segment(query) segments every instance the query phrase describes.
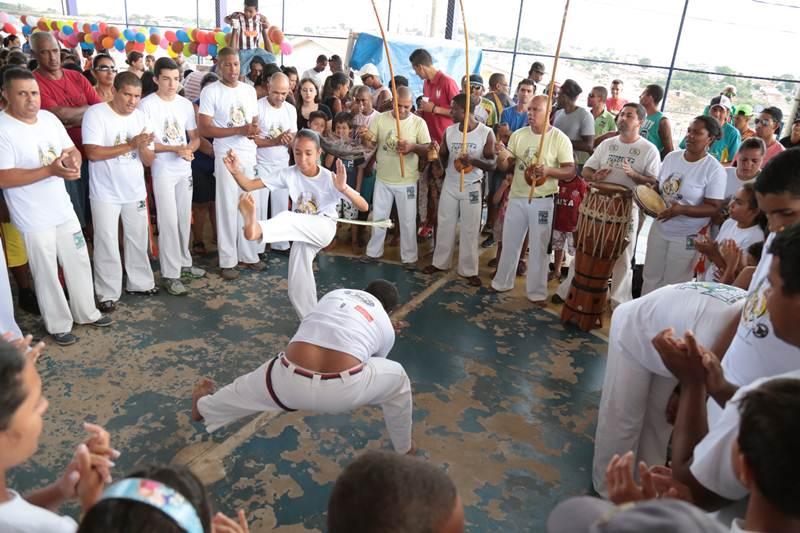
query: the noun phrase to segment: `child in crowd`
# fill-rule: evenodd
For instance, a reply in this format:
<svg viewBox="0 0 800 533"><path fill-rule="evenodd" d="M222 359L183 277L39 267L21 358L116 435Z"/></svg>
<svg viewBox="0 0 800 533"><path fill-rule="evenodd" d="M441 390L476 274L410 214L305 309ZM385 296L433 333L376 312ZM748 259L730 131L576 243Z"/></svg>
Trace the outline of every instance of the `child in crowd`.
<svg viewBox="0 0 800 533"><path fill-rule="evenodd" d="M336 159L340 160L344 166L347 176L347 184L356 191L360 191L360 185L363 179L364 159L343 159L337 158L332 154L325 154L324 159L324 167L335 172ZM335 138L344 141L348 141L352 138L353 130L353 114L346 112L339 112L333 118L333 134ZM359 211L347 200L343 198L339 203L338 212L339 217L348 220L354 220L358 218ZM358 226L351 224L351 247L354 254L359 254L358 245ZM336 237L328 247L333 248L336 244Z"/></svg>
<svg viewBox="0 0 800 533"><path fill-rule="evenodd" d="M438 217L438 203L443 183L445 173L440 161L437 159L427 164L418 183L419 192L418 197L418 206L420 217L420 228L418 232L418 237L425 239L432 237L435 233Z"/></svg>
<svg viewBox="0 0 800 533"><path fill-rule="evenodd" d="M729 217L722 225L715 241L703 239L696 240L695 245L698 251L704 254L710 264L706 265L705 272L700 273L698 277L706 281L718 281L726 269L727 262L721 253L720 245L728 241L735 243L740 255L752 244L765 241L766 217L764 213L759 210L753 184L745 183L736 193L731 201L729 210ZM744 266L744 257L742 257L740 263Z"/></svg>
<svg viewBox="0 0 800 533"><path fill-rule="evenodd" d="M139 531L150 531L163 533L206 532L246 533L248 528L243 509L238 512L237 521L220 513L212 514L210 497L202 483L188 468L176 465L165 466L153 465L136 471L109 486L104 492L97 503L83 516L78 533L121 533Z"/></svg>
<svg viewBox="0 0 800 533"><path fill-rule="evenodd" d="M269 24L266 17L258 12L258 0L244 0L243 12L233 12L223 20L233 28L229 40L229 45L238 52L240 63L240 75L243 80L249 72L252 59L257 56L264 60L264 64L276 63L276 57L268 51L272 49L272 43L268 35ZM264 49L259 47L263 38Z"/></svg>
<svg viewBox="0 0 800 533"><path fill-rule="evenodd" d="M317 110L310 113L308 119L308 128L315 132L321 136L324 134L327 128L327 115L322 111Z"/></svg>
<svg viewBox="0 0 800 533"><path fill-rule="evenodd" d="M570 255L574 257L576 236L580 205L588 191L588 186L584 179L577 175L568 181L559 181L559 192L556 198L552 242L552 246L554 253L554 265L553 272L549 275L549 279L560 279L565 247Z"/></svg>

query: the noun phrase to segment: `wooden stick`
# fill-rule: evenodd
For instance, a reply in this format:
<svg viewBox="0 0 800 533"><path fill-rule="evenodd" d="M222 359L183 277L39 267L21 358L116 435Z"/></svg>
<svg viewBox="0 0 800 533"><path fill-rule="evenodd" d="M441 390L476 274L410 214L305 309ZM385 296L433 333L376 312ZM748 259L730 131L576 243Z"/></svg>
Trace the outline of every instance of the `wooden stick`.
<svg viewBox="0 0 800 533"><path fill-rule="evenodd" d="M459 0L460 7L464 31L465 47L465 52L466 80L467 85L466 90L466 100L465 117L463 121L463 138L461 152L464 156L467 152L467 142L468 128L471 117L469 112L470 108L471 90L469 60L469 37L468 33L463 0ZM462 165L460 172L460 192L464 192L464 169Z"/></svg>
<svg viewBox="0 0 800 533"><path fill-rule="evenodd" d="M565 26L567 18L570 0L566 0L563 16L551 73L551 80L549 85L545 116L542 131L543 131L535 159L534 165L538 165L543 153L547 138L546 135L548 132L549 121L557 69ZM536 179L532 179L529 192L528 203L531 204L534 195Z"/></svg>
<svg viewBox="0 0 800 533"><path fill-rule="evenodd" d="M389 68L391 79L391 89L393 97L393 103L397 132L397 141L401 141L401 135L398 102L396 83L395 83L393 67L391 60L389 49L384 30L378 11L375 0L372 0L372 5L380 31ZM400 166L401 177L405 178L405 168L404 155L398 152Z"/></svg>

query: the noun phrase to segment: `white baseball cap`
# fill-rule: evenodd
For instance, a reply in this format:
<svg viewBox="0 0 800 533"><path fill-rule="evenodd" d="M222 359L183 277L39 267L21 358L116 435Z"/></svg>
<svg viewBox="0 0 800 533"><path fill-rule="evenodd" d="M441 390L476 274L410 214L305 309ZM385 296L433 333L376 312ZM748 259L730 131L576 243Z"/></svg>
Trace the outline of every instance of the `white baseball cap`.
<svg viewBox="0 0 800 533"><path fill-rule="evenodd" d="M379 71L375 65L371 63L366 63L358 73L359 77L370 76L380 77Z"/></svg>

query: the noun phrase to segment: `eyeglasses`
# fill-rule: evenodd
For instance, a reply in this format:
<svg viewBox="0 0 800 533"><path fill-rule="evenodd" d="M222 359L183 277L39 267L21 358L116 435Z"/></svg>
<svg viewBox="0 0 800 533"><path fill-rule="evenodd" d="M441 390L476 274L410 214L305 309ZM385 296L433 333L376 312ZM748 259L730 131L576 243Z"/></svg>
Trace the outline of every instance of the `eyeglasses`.
<svg viewBox="0 0 800 533"><path fill-rule="evenodd" d="M116 73L117 71L118 70L114 67L108 66L102 66L95 68L96 71L103 72L109 72Z"/></svg>
<svg viewBox="0 0 800 533"><path fill-rule="evenodd" d="M771 119L755 119L754 123L757 125L761 125L768 126L772 122Z"/></svg>

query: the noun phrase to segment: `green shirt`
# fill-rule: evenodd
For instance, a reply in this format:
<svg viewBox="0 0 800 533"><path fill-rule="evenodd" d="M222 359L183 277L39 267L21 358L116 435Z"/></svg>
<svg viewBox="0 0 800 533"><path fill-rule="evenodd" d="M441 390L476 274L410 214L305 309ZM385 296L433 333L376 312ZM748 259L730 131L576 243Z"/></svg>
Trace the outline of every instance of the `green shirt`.
<svg viewBox="0 0 800 533"><path fill-rule="evenodd" d="M542 136L534 133L530 127L524 127L512 133L507 147L516 158L512 183L509 195L510 198L527 198L530 188L525 179L525 171L535 158L539 145ZM540 162L547 167L558 168L564 163L574 163L572 144L569 138L557 128L551 127L547 133L546 151L542 155ZM543 185L535 188L534 197L540 197L552 195L558 193L558 180L548 177Z"/></svg>
<svg viewBox="0 0 800 533"><path fill-rule="evenodd" d="M391 185L410 185L415 183L419 176L419 158L417 154L410 152L404 156L404 177L401 177L400 159L396 149L397 143L396 121L391 111L387 111L379 114L370 124L369 129L377 138L376 168L378 180ZM422 118L411 113L407 118L400 121L401 139L418 144L425 144L431 141L427 125Z"/></svg>
<svg viewBox="0 0 800 533"><path fill-rule="evenodd" d="M603 112L595 118L595 139L607 133L612 132L617 130L617 128L614 115L605 108Z"/></svg>
<svg viewBox="0 0 800 533"><path fill-rule="evenodd" d="M663 151L664 147L659 134L659 127L661 120L666 116L662 113L657 111L656 113L647 116L642 124L640 131L640 135L654 144L660 153Z"/></svg>

